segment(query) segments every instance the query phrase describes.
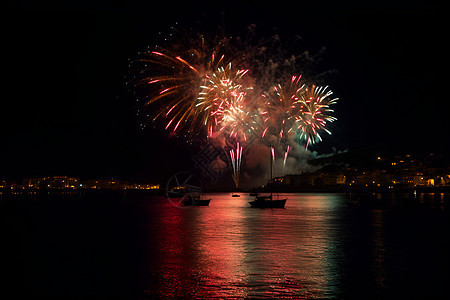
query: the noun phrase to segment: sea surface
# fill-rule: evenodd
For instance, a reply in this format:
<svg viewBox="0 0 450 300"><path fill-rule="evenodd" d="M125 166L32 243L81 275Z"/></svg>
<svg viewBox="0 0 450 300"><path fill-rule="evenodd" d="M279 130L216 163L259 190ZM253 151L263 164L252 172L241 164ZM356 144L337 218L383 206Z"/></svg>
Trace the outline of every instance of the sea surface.
<svg viewBox="0 0 450 300"><path fill-rule="evenodd" d="M164 197L135 192L20 193L15 195L2 192L0 196L1 246L2 273L7 277L1 290L14 298L33 297L68 299L227 299L446 299L450 294L450 217L447 194L420 194L412 204L396 195L378 205L366 205L340 194L283 194L279 196L288 198L285 209L251 209L247 203L253 198L244 193L237 198L228 193L206 195L212 201L208 207L175 207L174 202Z"/></svg>

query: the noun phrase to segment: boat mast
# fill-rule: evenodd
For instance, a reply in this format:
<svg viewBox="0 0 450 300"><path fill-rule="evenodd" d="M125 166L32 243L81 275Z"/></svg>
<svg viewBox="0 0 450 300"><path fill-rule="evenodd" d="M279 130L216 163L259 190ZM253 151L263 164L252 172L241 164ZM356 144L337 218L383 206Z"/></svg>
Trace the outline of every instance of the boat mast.
<svg viewBox="0 0 450 300"><path fill-rule="evenodd" d="M272 201L273 197L272 195L273 185L272 187L273 183L273 169L272 171L273 165L273 161L272 150L272 146L270 146L270 194L271 194L270 198Z"/></svg>

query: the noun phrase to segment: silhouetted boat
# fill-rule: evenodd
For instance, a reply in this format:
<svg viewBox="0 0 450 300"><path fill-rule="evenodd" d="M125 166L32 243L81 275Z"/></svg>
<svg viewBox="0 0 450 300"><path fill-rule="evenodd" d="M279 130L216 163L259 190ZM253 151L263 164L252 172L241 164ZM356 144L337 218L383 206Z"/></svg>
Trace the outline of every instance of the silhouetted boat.
<svg viewBox="0 0 450 300"><path fill-rule="evenodd" d="M191 173L185 172L181 172L176 174L170 178L167 184L167 189L166 196L173 205L178 206L182 205L185 206L209 206L211 199L205 199L202 189L201 183L197 176Z"/></svg>
<svg viewBox="0 0 450 300"><path fill-rule="evenodd" d="M283 199L273 199L273 194L271 193L270 195L264 196L260 196L256 195L255 200L248 202L252 206L250 207L261 208L284 208L287 198Z"/></svg>
<svg viewBox="0 0 450 300"><path fill-rule="evenodd" d="M184 207L185 206L209 206L211 199L201 199L201 195L188 195L182 202Z"/></svg>
<svg viewBox="0 0 450 300"><path fill-rule="evenodd" d="M232 197L240 197L240 194L234 194L233 192Z"/></svg>
<svg viewBox="0 0 450 300"><path fill-rule="evenodd" d="M283 199L273 199L272 186L273 181L272 183L273 178L272 173L272 167L273 163L272 159L272 152L270 155L270 186L271 192L270 190L270 195L263 196L259 196L256 193L255 200L248 202L252 206L250 207L261 208L284 208L287 198Z"/></svg>

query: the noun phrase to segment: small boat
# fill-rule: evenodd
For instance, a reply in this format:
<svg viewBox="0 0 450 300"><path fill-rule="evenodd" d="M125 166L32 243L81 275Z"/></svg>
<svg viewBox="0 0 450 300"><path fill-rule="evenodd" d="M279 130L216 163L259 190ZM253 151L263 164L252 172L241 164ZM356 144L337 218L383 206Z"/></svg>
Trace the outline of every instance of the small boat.
<svg viewBox="0 0 450 300"><path fill-rule="evenodd" d="M234 193L233 192L232 197L240 197L240 194L236 194Z"/></svg>
<svg viewBox="0 0 450 300"><path fill-rule="evenodd" d="M182 199L183 206L209 206L211 199L201 199L200 193L199 195L191 195L187 196L183 201Z"/></svg>
<svg viewBox="0 0 450 300"><path fill-rule="evenodd" d="M166 196L170 203L175 206L209 206L211 199L205 199L202 187L201 182L196 175L186 172L179 172L169 179L167 185L167 189Z"/></svg>
<svg viewBox="0 0 450 300"><path fill-rule="evenodd" d="M287 200L287 198L283 199L273 199L272 187L273 181L272 170L273 160L272 154L273 149L271 146L270 163L270 186L271 188L270 195L262 196L258 196L257 192L254 198L256 199L248 203L252 206L250 207L261 208L284 208Z"/></svg>
<svg viewBox="0 0 450 300"><path fill-rule="evenodd" d="M270 195L264 196L260 196L256 195L255 200L248 202L250 203L251 207L260 208L284 208L287 200L287 198L283 199L273 199L273 194L271 193Z"/></svg>

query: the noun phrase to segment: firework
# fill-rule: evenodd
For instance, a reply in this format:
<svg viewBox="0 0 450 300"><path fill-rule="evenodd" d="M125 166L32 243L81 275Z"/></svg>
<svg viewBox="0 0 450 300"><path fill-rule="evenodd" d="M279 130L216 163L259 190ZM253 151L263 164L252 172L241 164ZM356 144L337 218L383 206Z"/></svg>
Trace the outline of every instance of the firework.
<svg viewBox="0 0 450 300"><path fill-rule="evenodd" d="M275 93L271 96L263 96L269 99L266 104L267 109L261 114L265 115L264 122L267 123L263 132L262 137L266 135L267 130L270 129L277 135L279 140L286 139L289 133L296 131L300 132L300 141L306 141L305 149L310 144L323 140L319 132L324 131L331 135L331 133L326 127L326 123L335 121L337 119L332 116L333 111L329 106L337 102L338 98L332 98L333 91L328 90L328 86L323 87L314 85L307 87L299 81L302 76L292 76L288 83L283 85L278 84L274 89Z"/></svg>
<svg viewBox="0 0 450 300"><path fill-rule="evenodd" d="M152 115L147 115L152 122L161 119L165 121L164 129L174 131L185 129L188 134L198 134L199 129L215 120L211 115L215 108L211 102L205 101L203 95L205 83L209 81L216 71L225 70L221 67L225 56L221 52L221 43L211 49L207 48L203 38L199 47L184 51L180 54L158 47L154 50L141 53L141 57L135 61L136 71L139 79L135 81L134 86L138 88L144 100L144 106L148 111L152 111Z"/></svg>
<svg viewBox="0 0 450 300"><path fill-rule="evenodd" d="M245 99L247 92L253 88L245 84L244 76L249 70L240 69L236 71L232 68L232 64L230 63L225 67L219 67L211 74L205 74L206 79L204 84L200 86L201 90L199 94L197 106L201 106L209 112L206 116L204 123L208 130L208 136L212 137L214 132L219 131L221 132L227 128L230 136L236 138L237 134L241 133L245 134L240 126L239 121L246 119L245 117L249 112L244 108L245 104Z"/></svg>
<svg viewBox="0 0 450 300"><path fill-rule="evenodd" d="M277 135L280 140L286 137L291 130L294 124L296 116L301 113L300 106L300 98L303 92L304 84L300 83L301 75L299 76L292 76L288 83L283 85L279 84L273 87L274 94L269 96L263 95L263 98L268 99L266 103L266 110L261 113L264 115L264 122L267 123L262 135L263 138L270 127L276 136Z"/></svg>
<svg viewBox="0 0 450 300"><path fill-rule="evenodd" d="M283 65L269 59L260 59L242 50L239 55L227 55L236 51L228 49L229 44L222 41L209 46L202 37L194 46L183 48L184 44L179 42L173 50L157 47L140 54L134 65L135 69L133 83L147 113L146 120L154 122L162 122L165 130L173 132L183 131L189 140L192 136L209 139L220 138L233 148L229 152L233 180L238 188L244 146L251 134L267 143L270 139L273 164L275 160L275 151L272 145L284 148L279 153L284 153L283 166L283 174L286 167L287 159L294 142L294 137L298 135L298 141L305 144L305 150L310 145L322 140L321 132L331 133L327 126L336 119L330 106L339 99L331 97L333 92L326 87L304 84L301 75L287 76L286 68L294 66L298 58L286 60ZM262 56L266 52L264 47L260 47L258 53ZM280 84L272 85L274 80L279 80ZM261 62L267 62L266 70ZM252 79L250 73L259 80ZM188 46L196 43L189 41Z"/></svg>
<svg viewBox="0 0 450 300"><path fill-rule="evenodd" d="M326 123L336 121L335 117L330 114L334 112L329 106L335 103L339 99L329 97L334 93L330 90L327 90L329 86L322 87L313 85L309 88L305 88L305 92L300 95L299 100L301 113L295 116L295 125L300 132L300 140L306 140L306 144L305 148L307 148L310 143L314 144L317 141L322 141L320 134L321 130L329 134L332 134L326 127Z"/></svg>

